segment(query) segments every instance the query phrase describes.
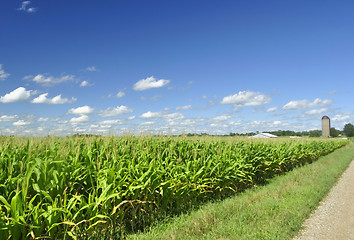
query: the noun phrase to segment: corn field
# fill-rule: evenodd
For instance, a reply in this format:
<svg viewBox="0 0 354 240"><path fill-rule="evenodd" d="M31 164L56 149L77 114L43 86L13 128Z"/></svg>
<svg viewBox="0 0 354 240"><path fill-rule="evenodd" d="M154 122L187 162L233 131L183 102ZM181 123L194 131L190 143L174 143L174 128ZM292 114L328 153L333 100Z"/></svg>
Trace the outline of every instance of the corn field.
<svg viewBox="0 0 354 240"><path fill-rule="evenodd" d="M174 137L135 136L113 137L74 137L62 138L52 137L38 138L0 137L0 239L66 239L123 238L126 234L147 228L155 220L191 209L206 201L223 198L260 183L264 183L268 179L302 165L313 161L348 143L343 140L313 140L301 141L297 140L275 141L251 141L245 140L237 141L203 140Z"/></svg>

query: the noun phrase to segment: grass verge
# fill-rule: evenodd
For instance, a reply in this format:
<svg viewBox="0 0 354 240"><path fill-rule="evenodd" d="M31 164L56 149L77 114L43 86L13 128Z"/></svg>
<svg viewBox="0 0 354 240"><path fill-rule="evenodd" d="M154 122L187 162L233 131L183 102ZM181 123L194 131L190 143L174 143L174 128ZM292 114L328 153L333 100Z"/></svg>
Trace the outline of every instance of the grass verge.
<svg viewBox="0 0 354 240"><path fill-rule="evenodd" d="M319 202L323 199L354 158L354 144L352 141L350 144L326 156L320 158L318 161L293 170L284 175L271 179L267 185L254 188L222 201L206 204L199 209L163 222L161 222L150 228L149 232L130 235L127 239L228 239L290 239L294 237L301 228L303 222L317 206Z"/></svg>

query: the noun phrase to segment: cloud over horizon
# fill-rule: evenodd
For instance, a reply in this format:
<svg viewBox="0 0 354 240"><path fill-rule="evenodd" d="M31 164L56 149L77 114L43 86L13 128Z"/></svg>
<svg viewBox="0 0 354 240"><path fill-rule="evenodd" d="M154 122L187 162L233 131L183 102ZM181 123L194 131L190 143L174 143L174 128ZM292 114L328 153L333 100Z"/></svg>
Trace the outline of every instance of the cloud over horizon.
<svg viewBox="0 0 354 240"><path fill-rule="evenodd" d="M149 111L144 113L139 117L144 118L157 118L162 116L162 113L160 112L153 112Z"/></svg>
<svg viewBox="0 0 354 240"><path fill-rule="evenodd" d="M15 122L14 121L13 125L18 127L21 126L25 126L31 124L31 123L32 122L23 120L19 120Z"/></svg>
<svg viewBox="0 0 354 240"><path fill-rule="evenodd" d="M221 104L233 104L235 108L253 106L257 106L269 103L272 100L269 96L255 92L249 91L241 91L236 94L227 96L222 99Z"/></svg>
<svg viewBox="0 0 354 240"><path fill-rule="evenodd" d="M10 115L12 116L7 115L3 115L1 116L0 117L0 122L9 122L14 121L20 117L17 115Z"/></svg>
<svg viewBox="0 0 354 240"><path fill-rule="evenodd" d="M89 121L89 117L86 115L82 115L78 117L71 118L69 122L73 124L75 124L84 123Z"/></svg>
<svg viewBox="0 0 354 240"><path fill-rule="evenodd" d="M116 116L133 112L134 111L126 106L122 105L114 108L110 107L106 109L99 112L99 116L104 117L111 117Z"/></svg>
<svg viewBox="0 0 354 240"><path fill-rule="evenodd" d="M311 102L307 100L296 100L288 102L288 103L281 108L284 110L291 110L306 109L318 107L324 107L329 105L332 104L333 101L328 99L323 100L319 98L317 98L312 102Z"/></svg>

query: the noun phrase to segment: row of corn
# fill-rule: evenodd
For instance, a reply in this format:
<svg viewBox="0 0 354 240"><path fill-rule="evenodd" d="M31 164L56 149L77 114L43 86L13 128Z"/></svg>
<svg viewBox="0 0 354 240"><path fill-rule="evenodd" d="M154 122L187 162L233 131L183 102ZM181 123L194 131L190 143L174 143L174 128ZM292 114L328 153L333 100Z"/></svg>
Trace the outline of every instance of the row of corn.
<svg viewBox="0 0 354 240"><path fill-rule="evenodd" d="M88 239L103 236L107 238L124 238L125 234L143 229L151 224L153 220L185 211L211 199L220 199L258 183L262 183L274 176L315 160L344 145L347 141L332 140L328 141L289 141L265 142L198 140L174 137L98 137L35 138L0 137L0 239Z"/></svg>

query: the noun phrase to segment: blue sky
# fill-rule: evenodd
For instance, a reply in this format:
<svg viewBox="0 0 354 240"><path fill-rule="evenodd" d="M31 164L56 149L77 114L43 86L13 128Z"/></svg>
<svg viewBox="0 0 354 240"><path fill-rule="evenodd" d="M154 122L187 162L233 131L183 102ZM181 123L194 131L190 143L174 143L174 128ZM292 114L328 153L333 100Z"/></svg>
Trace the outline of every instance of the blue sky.
<svg viewBox="0 0 354 240"><path fill-rule="evenodd" d="M354 60L354 1L318 1L314 0L264 1L154 0L114 0L100 1L34 0L28 1L2 0L0 6L0 133L4 135L66 135L76 133L110 134L119 135L126 133L154 133L161 134L200 133L221 134L281 130L305 131L321 128L321 116L329 115L333 128L342 129L345 123L354 122L353 100Z"/></svg>

